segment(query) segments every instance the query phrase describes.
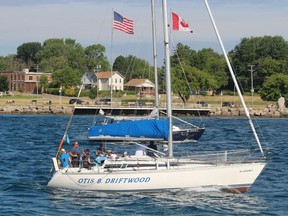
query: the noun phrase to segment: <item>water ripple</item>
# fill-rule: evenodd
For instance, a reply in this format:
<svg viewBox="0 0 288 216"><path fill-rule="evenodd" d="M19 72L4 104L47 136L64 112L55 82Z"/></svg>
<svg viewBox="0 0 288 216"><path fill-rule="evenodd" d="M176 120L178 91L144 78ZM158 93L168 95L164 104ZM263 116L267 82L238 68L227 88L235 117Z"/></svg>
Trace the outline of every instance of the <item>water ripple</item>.
<svg viewBox="0 0 288 216"><path fill-rule="evenodd" d="M157 193L104 193L84 191L77 191L47 188L47 183L51 166L50 158L54 156L58 145L66 128L70 116L58 115L0 115L0 146L3 152L1 157L2 165L0 175L0 199L1 203L0 214L5 215L80 215L143 215L232 215L286 215L288 208L288 192L287 188L288 182L287 159L288 151L286 138L288 134L283 128L287 127L288 119L257 119L257 126L261 127L261 132L265 137L259 136L270 148L269 156L270 161L267 167L247 194L229 194L221 192L218 188L198 188L187 190L180 190ZM206 128L204 135L197 143L175 145L175 153L183 151L218 150L229 148L233 148L239 144L243 147L247 147L252 135L242 118L203 118ZM86 140L87 128L93 120L93 116L74 116L68 132L71 141L78 140L82 148L97 148ZM195 123L196 118L184 118ZM65 148L69 149L71 147L66 145Z"/></svg>

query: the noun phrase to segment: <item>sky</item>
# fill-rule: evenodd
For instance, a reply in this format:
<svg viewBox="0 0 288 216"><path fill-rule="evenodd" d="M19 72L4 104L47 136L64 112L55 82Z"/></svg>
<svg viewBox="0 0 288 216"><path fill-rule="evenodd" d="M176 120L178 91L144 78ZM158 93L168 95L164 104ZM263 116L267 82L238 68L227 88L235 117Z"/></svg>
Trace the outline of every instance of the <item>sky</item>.
<svg viewBox="0 0 288 216"><path fill-rule="evenodd" d="M106 56L110 62L120 55L126 56L131 54L151 62L153 58L151 16L151 0L24 0L0 0L0 56L4 56L17 53L17 47L28 42L39 42L43 44L45 40L53 38L73 38L84 47L94 44L103 44L106 48ZM231 51L244 38L281 35L288 41L287 27L288 13L288 0L208 0L215 21L227 52ZM218 52L222 53L205 6L204 0L167 0L168 12L175 12L185 20L193 31L193 33L172 31L170 35L171 41L171 50L178 42L187 45L192 49L197 50L204 48L211 48ZM117 30L112 30L113 9L125 17L134 21L135 35L129 35ZM158 61L162 63L163 55L163 36L161 0L155 0L157 43Z"/></svg>

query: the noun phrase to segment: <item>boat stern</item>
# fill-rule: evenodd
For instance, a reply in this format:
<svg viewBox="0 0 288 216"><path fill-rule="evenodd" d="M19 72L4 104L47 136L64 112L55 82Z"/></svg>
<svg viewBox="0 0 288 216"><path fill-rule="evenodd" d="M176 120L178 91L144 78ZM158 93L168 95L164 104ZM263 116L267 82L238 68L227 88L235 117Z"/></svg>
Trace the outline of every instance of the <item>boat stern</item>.
<svg viewBox="0 0 288 216"><path fill-rule="evenodd" d="M48 186L50 186L50 182L52 181L53 177L59 170L59 168L56 157L52 157L54 158L51 158L52 162L52 166L50 170L50 177L48 182Z"/></svg>

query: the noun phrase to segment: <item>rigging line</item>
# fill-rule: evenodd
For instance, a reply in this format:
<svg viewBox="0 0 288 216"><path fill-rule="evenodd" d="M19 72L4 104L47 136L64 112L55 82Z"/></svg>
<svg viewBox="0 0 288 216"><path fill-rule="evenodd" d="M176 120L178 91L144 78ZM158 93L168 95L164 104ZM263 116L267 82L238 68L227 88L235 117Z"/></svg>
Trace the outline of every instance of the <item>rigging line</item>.
<svg viewBox="0 0 288 216"><path fill-rule="evenodd" d="M172 33L170 36L172 44L175 49L175 52L180 65L182 71L187 85L189 89L189 91L192 91L188 81L188 79L185 72L179 56L177 48L175 45L174 41L172 37Z"/></svg>
<svg viewBox="0 0 288 216"><path fill-rule="evenodd" d="M230 64L234 72L236 79L238 82L239 88L240 88L243 93L244 91L244 89L240 81L241 81L239 78L239 77L236 70L235 69L235 68L231 59L228 53L227 56L228 60L229 58Z"/></svg>
<svg viewBox="0 0 288 216"><path fill-rule="evenodd" d="M142 72L142 76L141 74L142 78L146 79L144 78L148 77L149 80L150 78L150 76L149 71L150 73L149 68L149 63L147 61L143 60L145 61L144 64L143 71ZM148 71L148 76L144 76L147 74Z"/></svg>
<svg viewBox="0 0 288 216"><path fill-rule="evenodd" d="M102 29L104 29L104 24L105 26L105 30L106 28L105 21L106 21L108 16L110 17L109 11L110 9L108 6L105 11L104 16L102 16L102 19L100 23L100 27L99 29L97 25L97 27L98 33L96 38L99 43L100 39L101 32L103 36L106 31Z"/></svg>
<svg viewBox="0 0 288 216"><path fill-rule="evenodd" d="M199 128L197 126L191 123L179 118L175 116L173 116L171 117L179 121L187 124L194 127ZM165 111L160 111L161 113L166 115L168 113L163 112Z"/></svg>
<svg viewBox="0 0 288 216"><path fill-rule="evenodd" d="M258 135L256 131L252 120L250 116L250 114L243 97L237 81L233 70L231 66L230 62L227 56L226 51L223 44L215 22L207 0L204 0L208 13L218 40L225 58L227 64L232 78L233 78L234 83L244 109L246 116L249 121L250 126L252 130L256 141L261 152L263 157L265 157Z"/></svg>
<svg viewBox="0 0 288 216"><path fill-rule="evenodd" d="M96 108L93 119L92 123L94 126L97 122L96 117L97 119L97 110ZM99 114L100 114L101 107L99 107L98 115Z"/></svg>
<svg viewBox="0 0 288 216"><path fill-rule="evenodd" d="M78 93L77 99L74 104L74 106L72 112L70 116L70 118L66 127L66 129L62 138L59 144L58 149L56 154L56 158L58 158L58 156L62 147L63 144L66 136L68 132L68 130L70 126L72 120L76 107L77 102L80 96L81 91L82 91L83 86L82 84Z"/></svg>
<svg viewBox="0 0 288 216"><path fill-rule="evenodd" d="M132 75L133 72L132 72L135 67L135 60L136 56L132 55L134 56L130 56L132 57L129 63L126 73L129 73L129 81L131 79Z"/></svg>
<svg viewBox="0 0 288 216"><path fill-rule="evenodd" d="M185 78L186 83L189 89L189 95L192 92L189 82L182 64L178 53L177 47L176 47L173 39L172 36L171 31L170 34L170 40L172 44L172 45L175 49L175 52L181 68L183 74ZM199 109L197 109L198 116L200 117L201 122L203 121L202 117L201 117ZM193 101L196 102L194 95L192 95Z"/></svg>
<svg viewBox="0 0 288 216"><path fill-rule="evenodd" d="M268 147L269 149L269 144L263 133L263 130L262 132L261 128L259 124L259 120L258 122L257 118L252 118L254 119L254 123L256 123L258 133L260 133L261 137L264 141L265 145L266 143L266 149Z"/></svg>
<svg viewBox="0 0 288 216"><path fill-rule="evenodd" d="M160 154L164 156L166 155L166 154L157 150L150 148L149 147L136 142L131 141L133 142L129 142L134 144L140 146L146 149L148 149L152 151Z"/></svg>

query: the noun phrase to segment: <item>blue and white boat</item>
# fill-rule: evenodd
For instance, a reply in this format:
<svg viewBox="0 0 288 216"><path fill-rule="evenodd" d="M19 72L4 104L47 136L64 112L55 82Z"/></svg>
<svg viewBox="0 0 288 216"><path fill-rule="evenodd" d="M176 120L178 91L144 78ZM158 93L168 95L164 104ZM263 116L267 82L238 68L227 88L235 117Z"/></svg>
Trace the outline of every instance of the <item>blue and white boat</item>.
<svg viewBox="0 0 288 216"><path fill-rule="evenodd" d="M106 116L104 122L90 126L88 130L88 139L92 141L101 142L123 142L140 141L138 142L155 141L164 142L168 141L169 122L166 118L162 119L158 116L152 115L141 117L110 116ZM205 130L205 127L198 127L190 123L177 118L179 122L177 126L173 125L172 131L173 139L176 142L187 141L191 142L196 141L200 138Z"/></svg>

